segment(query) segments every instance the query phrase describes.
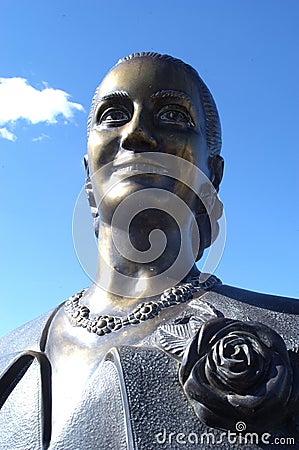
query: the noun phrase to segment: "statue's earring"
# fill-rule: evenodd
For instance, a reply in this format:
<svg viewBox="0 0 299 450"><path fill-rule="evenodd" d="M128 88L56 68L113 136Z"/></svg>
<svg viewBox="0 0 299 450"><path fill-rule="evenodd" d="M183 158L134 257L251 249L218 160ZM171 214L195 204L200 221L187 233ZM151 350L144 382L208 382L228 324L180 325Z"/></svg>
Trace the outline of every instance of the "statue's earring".
<svg viewBox="0 0 299 450"><path fill-rule="evenodd" d="M209 158L210 169L211 168L213 172L212 184L211 182L204 183L201 187L201 190L198 195L201 201L195 214L196 220L198 225L200 236L200 246L197 257L198 261L203 253L204 249L209 247L217 238L219 231L219 226L218 221L221 217L223 213L223 205L218 196L217 193L219 189L219 185L222 178L223 170L223 158L218 155L214 155Z"/></svg>
<svg viewBox="0 0 299 450"><path fill-rule="evenodd" d="M85 190L90 207L91 212L93 219L94 231L97 238L98 238L99 228L99 219L98 210L95 199L91 182L90 177L88 162L88 155L84 155L84 165L86 173Z"/></svg>
<svg viewBox="0 0 299 450"><path fill-rule="evenodd" d="M219 155L218 154L214 154L209 157L209 165L213 172L213 179L211 180L213 184L216 191L218 192L220 183L222 179L224 168L224 162L223 158Z"/></svg>

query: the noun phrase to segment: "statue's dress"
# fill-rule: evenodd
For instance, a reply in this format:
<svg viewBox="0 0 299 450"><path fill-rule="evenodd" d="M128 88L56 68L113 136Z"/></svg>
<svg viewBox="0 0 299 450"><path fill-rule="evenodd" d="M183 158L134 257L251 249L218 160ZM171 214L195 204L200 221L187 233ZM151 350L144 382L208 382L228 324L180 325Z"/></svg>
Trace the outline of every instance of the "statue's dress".
<svg viewBox="0 0 299 450"><path fill-rule="evenodd" d="M0 341L0 368L1 372L0 387L0 450L27 450L48 448L52 450L122 449L149 450L157 449L238 448L273 448L260 439L244 445L232 443L228 437L228 427L235 431L238 414L233 417L223 404L223 419L217 428L218 412L212 399L211 404L202 392L203 400L187 387L186 379L190 376L188 349L193 338L209 322L223 329L224 325L229 327L241 324L242 331L248 336L248 324L260 322L270 328L270 332L256 332L266 345L276 333L280 335L291 358L293 367L298 366L297 353L299 346L299 300L261 294L219 284L185 304L184 312L169 323L164 323L140 346L126 346L111 349L87 381L82 395L60 428L59 433L51 434L51 364L45 350L49 327L63 306L59 305L56 309L28 323L9 334ZM279 382L278 388L294 398L292 405L286 400L286 408L291 408L292 416L296 418L297 386L297 373L294 368L292 377ZM291 437L291 433L286 426L288 418L270 429L270 424L259 430L260 435L264 432L270 433L270 443L277 436ZM270 380L261 382L268 387L277 376L271 373ZM246 413L242 413L239 421L246 424ZM279 362L275 366L280 375L283 363ZM278 416L284 417L283 411L277 411ZM296 386L288 390L287 383ZM204 422L209 424L216 420L210 428ZM252 417L248 415L248 422L252 421ZM182 356L185 351L183 363Z"/></svg>

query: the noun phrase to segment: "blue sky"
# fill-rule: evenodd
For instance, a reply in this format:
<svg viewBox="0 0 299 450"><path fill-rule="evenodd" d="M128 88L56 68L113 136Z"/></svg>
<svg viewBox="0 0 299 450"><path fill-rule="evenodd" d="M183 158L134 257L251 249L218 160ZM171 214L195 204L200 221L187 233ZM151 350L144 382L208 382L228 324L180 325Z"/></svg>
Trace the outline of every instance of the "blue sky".
<svg viewBox="0 0 299 450"><path fill-rule="evenodd" d="M108 70L119 58L135 51L155 51L179 57L196 68L211 90L218 106L223 130L223 155L226 165L220 195L225 207L227 223L227 238L225 250L216 274L226 283L262 292L299 297L297 256L299 252L298 198L299 188L298 165L299 87L298 41L299 4L297 0L205 0L126 2L117 0L113 2L54 0L50 2L31 0L27 2L2 0L0 19L1 56L0 65L0 98L1 206L1 291L0 335L52 308L77 291L90 284L76 257L72 240L72 216L75 203L84 182L82 159L86 148L86 123L89 106L94 89Z"/></svg>

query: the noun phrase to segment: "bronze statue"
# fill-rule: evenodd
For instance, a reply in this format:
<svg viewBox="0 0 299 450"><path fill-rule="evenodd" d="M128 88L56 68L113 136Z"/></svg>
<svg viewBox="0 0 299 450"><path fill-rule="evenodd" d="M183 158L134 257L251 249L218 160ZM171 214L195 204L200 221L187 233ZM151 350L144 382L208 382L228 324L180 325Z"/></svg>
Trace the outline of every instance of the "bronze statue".
<svg viewBox="0 0 299 450"><path fill-rule="evenodd" d="M250 439L253 448L261 448L276 437L295 439L298 419L298 382L299 304L296 300L251 292L225 285L214 275L199 272L195 263L218 236L222 205L217 195L223 172L220 123L215 103L207 87L193 68L175 58L154 53L138 53L120 60L104 79L94 94L88 121L88 154L85 158L87 193L98 239L99 261L96 278L91 286L76 294L55 309L3 338L1 344L1 449L105 449L212 448L218 447L233 448Z"/></svg>

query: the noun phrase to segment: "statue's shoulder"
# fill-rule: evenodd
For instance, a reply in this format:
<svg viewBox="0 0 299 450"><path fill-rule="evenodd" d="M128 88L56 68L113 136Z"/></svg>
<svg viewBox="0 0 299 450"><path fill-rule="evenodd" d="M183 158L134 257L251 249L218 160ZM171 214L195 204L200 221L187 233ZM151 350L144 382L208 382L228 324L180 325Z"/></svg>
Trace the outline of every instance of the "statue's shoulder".
<svg viewBox="0 0 299 450"><path fill-rule="evenodd" d="M50 420L49 411L51 411L51 390L47 387L50 386L51 370L49 362L44 352L48 330L53 318L60 306L23 325L2 338L0 342L0 430L4 430L0 433L1 449L44 448L44 444L50 440L50 430L48 424Z"/></svg>
<svg viewBox="0 0 299 450"><path fill-rule="evenodd" d="M12 448L16 449L31 448L45 448L43 443L49 441L49 427L47 427L51 402L51 391L47 388L50 384L51 369L47 358L43 352L45 347L49 327L55 315L62 305L19 327L0 339L0 430L4 430L0 434L1 448Z"/></svg>
<svg viewBox="0 0 299 450"><path fill-rule="evenodd" d="M12 331L0 339L0 359L4 358L8 355L13 355L28 350L39 351L44 349L47 333L52 320L56 313L61 308L61 304L57 306L57 307L26 323Z"/></svg>
<svg viewBox="0 0 299 450"><path fill-rule="evenodd" d="M247 304L253 306L278 312L281 312L291 314L295 314L299 315L299 299L268 294L262 293L224 284L219 283L214 286L209 292L214 292L215 296L218 294L236 301Z"/></svg>
<svg viewBox="0 0 299 450"><path fill-rule="evenodd" d="M292 298L278 296L251 291L219 283L214 286L199 298L206 302L218 311L225 317L243 321L254 321L262 323L273 329L283 337L289 349L297 350L299 347L299 300Z"/></svg>

